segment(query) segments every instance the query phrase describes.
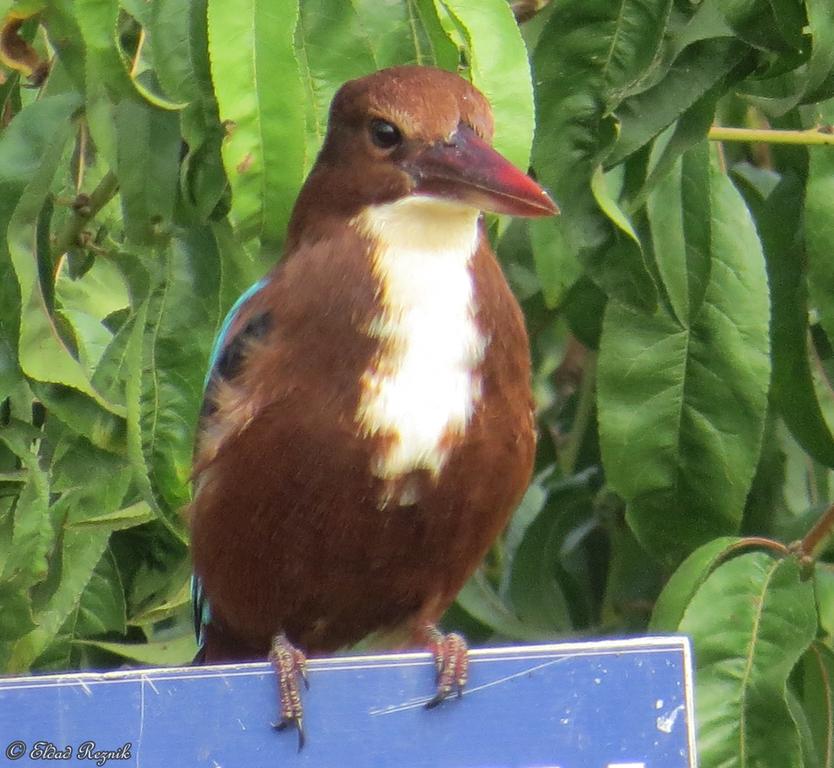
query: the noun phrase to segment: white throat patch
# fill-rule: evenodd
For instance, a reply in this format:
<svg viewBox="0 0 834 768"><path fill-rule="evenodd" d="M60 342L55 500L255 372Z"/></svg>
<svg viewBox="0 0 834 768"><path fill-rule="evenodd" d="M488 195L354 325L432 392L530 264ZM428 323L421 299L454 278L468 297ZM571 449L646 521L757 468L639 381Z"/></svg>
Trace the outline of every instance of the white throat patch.
<svg viewBox="0 0 834 768"><path fill-rule="evenodd" d="M481 380L477 372L487 343L476 325L470 260L478 244L478 210L457 203L424 197L409 197L391 204L369 207L353 223L377 243L372 255L374 273L380 283L381 312L366 331L382 341L382 351L362 377L362 391L357 417L363 434L388 436L372 470L377 477L392 480L418 468L438 473L446 459L454 437L463 434L481 394ZM414 500L401 498L403 504Z"/></svg>

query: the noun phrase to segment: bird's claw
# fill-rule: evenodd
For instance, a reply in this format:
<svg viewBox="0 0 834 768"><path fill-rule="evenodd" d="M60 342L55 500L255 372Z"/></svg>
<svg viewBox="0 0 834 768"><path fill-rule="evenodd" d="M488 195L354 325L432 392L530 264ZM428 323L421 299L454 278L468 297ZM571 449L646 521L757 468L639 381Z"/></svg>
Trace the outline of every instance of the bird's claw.
<svg viewBox="0 0 834 768"><path fill-rule="evenodd" d="M465 639L458 633L443 634L433 627L428 631L429 647L435 660L437 690L435 696L426 704L426 708L433 708L439 705L454 692L460 697L468 678L468 649Z"/></svg>
<svg viewBox="0 0 834 768"><path fill-rule="evenodd" d="M305 736L303 728L303 709L299 681L303 681L305 688L309 688L306 669L306 658L303 653L292 645L283 633L273 639L269 657L278 678L279 698L279 720L271 726L276 730L283 730L291 726L298 731L298 751L302 749L305 743Z"/></svg>
<svg viewBox="0 0 834 768"><path fill-rule="evenodd" d="M282 731L289 727L292 727L296 729L298 734L298 751L300 752L304 745L306 740L305 733L303 727L302 717L286 717L280 721L271 724L273 729L277 731Z"/></svg>

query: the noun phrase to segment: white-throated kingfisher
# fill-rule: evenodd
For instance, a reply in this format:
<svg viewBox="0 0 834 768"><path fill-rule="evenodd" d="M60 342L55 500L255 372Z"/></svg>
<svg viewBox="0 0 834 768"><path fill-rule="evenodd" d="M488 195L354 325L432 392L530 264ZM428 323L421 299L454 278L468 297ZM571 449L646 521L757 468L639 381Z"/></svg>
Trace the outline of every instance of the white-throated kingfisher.
<svg viewBox="0 0 834 768"><path fill-rule="evenodd" d="M535 446L529 351L523 317L490 247L481 211L531 217L552 215L558 210L544 190L490 147L493 127L490 105L477 89L455 74L429 67L397 67L346 83L333 98L324 146L295 204L282 261L234 305L215 344L195 452L193 501L190 510L197 591L195 606L203 661L271 659L279 675L280 726L294 725L302 736L299 685L306 653L329 653L371 637L384 646L424 644L432 648L438 668L436 704L466 682L466 646L459 634L441 635L435 625L505 525L529 482Z"/></svg>

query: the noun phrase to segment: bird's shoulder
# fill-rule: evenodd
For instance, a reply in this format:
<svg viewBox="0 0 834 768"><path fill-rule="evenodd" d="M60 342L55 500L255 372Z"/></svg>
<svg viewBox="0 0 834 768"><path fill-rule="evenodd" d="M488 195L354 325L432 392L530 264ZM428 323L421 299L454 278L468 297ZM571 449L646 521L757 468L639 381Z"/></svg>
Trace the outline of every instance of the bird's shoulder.
<svg viewBox="0 0 834 768"><path fill-rule="evenodd" d="M264 292L269 288L272 278L268 275L251 286L237 299L225 317L214 340L204 381L203 399L195 447L195 477L210 462L228 437L240 432L253 417L256 402L242 380L247 359L259 343L263 343L273 329L276 321L275 313L265 300Z"/></svg>
<svg viewBox="0 0 834 768"><path fill-rule="evenodd" d="M285 401L289 393L303 391L307 384L342 386L353 376L358 379L360 364L370 353L360 331L370 322L379 288L368 267L367 247L359 238L346 236L322 238L297 245L275 269L244 292L231 308L219 330L210 357L195 451L195 477L216 457L223 446L240 434L266 409L278 401Z"/></svg>
<svg viewBox="0 0 834 768"><path fill-rule="evenodd" d="M247 289L235 302L226 315L215 338L210 355L208 367L204 383L204 391L207 396L219 381L233 379L240 368L247 344L264 336L272 324L272 317L270 311L255 300L271 282L268 276L260 279Z"/></svg>

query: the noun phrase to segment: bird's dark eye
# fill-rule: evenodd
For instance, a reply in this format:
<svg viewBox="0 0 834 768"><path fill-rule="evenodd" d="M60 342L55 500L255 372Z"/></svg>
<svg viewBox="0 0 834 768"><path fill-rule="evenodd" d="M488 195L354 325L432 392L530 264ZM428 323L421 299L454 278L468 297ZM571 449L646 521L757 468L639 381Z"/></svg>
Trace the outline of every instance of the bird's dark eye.
<svg viewBox="0 0 834 768"><path fill-rule="evenodd" d="M373 119L370 125L370 129L372 141L377 147L388 150L398 146L402 140L402 135L399 129L391 123L382 119Z"/></svg>

